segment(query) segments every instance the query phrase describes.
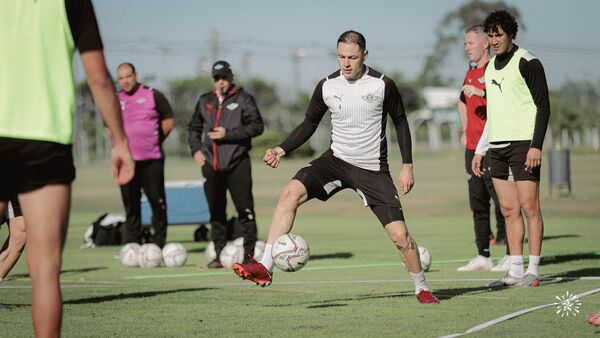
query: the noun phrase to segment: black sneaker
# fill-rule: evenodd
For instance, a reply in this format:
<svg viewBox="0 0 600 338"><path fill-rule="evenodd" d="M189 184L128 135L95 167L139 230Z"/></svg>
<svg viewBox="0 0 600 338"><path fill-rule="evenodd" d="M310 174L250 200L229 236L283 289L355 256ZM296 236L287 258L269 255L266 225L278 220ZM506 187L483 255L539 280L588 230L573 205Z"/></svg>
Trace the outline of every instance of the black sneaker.
<svg viewBox="0 0 600 338"><path fill-rule="evenodd" d="M219 269L224 268L220 261L217 259L216 259L212 261L207 265L207 268L212 269Z"/></svg>

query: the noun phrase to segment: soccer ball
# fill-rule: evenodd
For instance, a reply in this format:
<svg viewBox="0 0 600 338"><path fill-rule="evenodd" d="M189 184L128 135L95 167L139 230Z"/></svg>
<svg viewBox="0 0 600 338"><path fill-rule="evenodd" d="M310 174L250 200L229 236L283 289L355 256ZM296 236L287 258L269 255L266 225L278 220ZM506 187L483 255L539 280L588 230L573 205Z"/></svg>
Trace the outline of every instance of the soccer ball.
<svg viewBox="0 0 600 338"><path fill-rule="evenodd" d="M129 267L135 267L139 265L139 260L138 258L141 247L138 243L128 243L121 247L119 254L119 259L122 265Z"/></svg>
<svg viewBox="0 0 600 338"><path fill-rule="evenodd" d="M243 256L244 252L243 248L232 243L226 245L223 249L219 257L220 261L224 268L231 269L234 263L241 263L243 260Z"/></svg>
<svg viewBox="0 0 600 338"><path fill-rule="evenodd" d="M239 237L235 239L232 243L237 246L242 247L243 247L244 243L244 239L243 237Z"/></svg>
<svg viewBox="0 0 600 338"><path fill-rule="evenodd" d="M264 251L265 246L265 242L261 241L256 241L255 246L253 257L255 260L260 261L262 258ZM242 248L242 251L244 251L244 238L242 237L238 237L232 242L233 244Z"/></svg>
<svg viewBox="0 0 600 338"><path fill-rule="evenodd" d="M431 267L431 262L432 260L431 255L428 249L424 247L420 246L418 247L419 251L420 259L422 269L426 272L429 271L430 265Z"/></svg>
<svg viewBox="0 0 600 338"><path fill-rule="evenodd" d="M217 255L215 250L215 246L213 241L210 241L207 246L205 250L205 255L209 263L210 262L211 262L217 258Z"/></svg>
<svg viewBox="0 0 600 338"><path fill-rule="evenodd" d="M276 266L283 271L290 272L298 271L304 267L308 260L310 255L310 250L308 244L305 239L296 234L290 233L289 234L285 234L279 237L275 242L272 249L272 256Z"/></svg>
<svg viewBox="0 0 600 338"><path fill-rule="evenodd" d="M162 260L162 250L156 244L150 243L146 243L141 246L138 257L140 267L145 268L154 268L159 266Z"/></svg>
<svg viewBox="0 0 600 338"><path fill-rule="evenodd" d="M260 261L261 260L263 256L266 243L263 241L256 241L255 246L253 258L258 261Z"/></svg>
<svg viewBox="0 0 600 338"><path fill-rule="evenodd" d="M162 250L162 255L164 264L168 267L172 267L183 266L187 260L187 251L183 245L179 243L168 243Z"/></svg>

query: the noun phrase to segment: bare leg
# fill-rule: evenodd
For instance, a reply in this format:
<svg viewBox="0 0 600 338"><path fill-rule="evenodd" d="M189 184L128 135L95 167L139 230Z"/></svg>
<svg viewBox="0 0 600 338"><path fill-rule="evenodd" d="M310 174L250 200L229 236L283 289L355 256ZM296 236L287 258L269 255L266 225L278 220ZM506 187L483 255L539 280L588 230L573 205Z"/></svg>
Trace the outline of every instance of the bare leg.
<svg viewBox="0 0 600 338"><path fill-rule="evenodd" d="M8 245L5 251L0 254L0 278L4 278L14 266L18 260L24 248L26 237L24 217L20 216L11 219L9 229L9 238L7 239Z"/></svg>
<svg viewBox="0 0 600 338"><path fill-rule="evenodd" d="M19 198L24 216L27 221L26 243L28 252L27 261L32 283L32 315L35 337L60 337L62 314L62 303L59 279L62 255L62 250L66 233L70 203L71 188L67 185L48 185L31 192L19 194Z"/></svg>
<svg viewBox="0 0 600 338"><path fill-rule="evenodd" d="M527 224L529 243L529 252L531 255L540 256L543 237L544 227L539 198L539 184L534 181L519 181L517 184L519 200L520 205L527 219Z"/></svg>
<svg viewBox="0 0 600 338"><path fill-rule="evenodd" d="M515 256L523 255L524 221L521 212L521 207L519 203L519 193L515 182L493 178L493 182L506 223L507 237L509 245L510 255Z"/></svg>
<svg viewBox="0 0 600 338"><path fill-rule="evenodd" d="M10 233L2 247L0 249L0 264L2 264L8 253L7 251L9 239L10 239ZM8 204L7 203L6 201L0 201L0 220L4 219L4 215Z"/></svg>
<svg viewBox="0 0 600 338"><path fill-rule="evenodd" d="M384 228L398 249L401 258L409 271L416 274L422 271L417 243L415 241L410 235L404 221L395 221L387 224Z"/></svg>
<svg viewBox="0 0 600 338"><path fill-rule="evenodd" d="M266 244L273 244L278 237L291 231L298 207L306 201L308 196L306 189L300 181L296 180L291 180L281 191L278 202L273 215Z"/></svg>

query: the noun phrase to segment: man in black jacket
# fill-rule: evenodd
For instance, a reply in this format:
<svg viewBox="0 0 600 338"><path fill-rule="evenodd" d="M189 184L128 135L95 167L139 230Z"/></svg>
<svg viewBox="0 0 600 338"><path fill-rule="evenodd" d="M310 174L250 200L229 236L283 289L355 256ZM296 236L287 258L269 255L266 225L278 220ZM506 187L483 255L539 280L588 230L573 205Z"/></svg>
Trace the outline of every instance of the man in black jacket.
<svg viewBox="0 0 600 338"><path fill-rule="evenodd" d="M196 105L194 114L188 126L188 141L192 155L201 167L205 180L204 187L211 216L212 238L218 258L208 264L208 268L222 268L219 257L226 244L226 193L228 189L236 207L238 218L243 230L245 258L249 255L253 256L257 235L252 189L251 162L248 153L251 148L251 139L263 133L264 125L262 118L252 95L233 83L233 74L229 64L224 61L217 61L212 68L212 73L215 89L201 96Z"/></svg>

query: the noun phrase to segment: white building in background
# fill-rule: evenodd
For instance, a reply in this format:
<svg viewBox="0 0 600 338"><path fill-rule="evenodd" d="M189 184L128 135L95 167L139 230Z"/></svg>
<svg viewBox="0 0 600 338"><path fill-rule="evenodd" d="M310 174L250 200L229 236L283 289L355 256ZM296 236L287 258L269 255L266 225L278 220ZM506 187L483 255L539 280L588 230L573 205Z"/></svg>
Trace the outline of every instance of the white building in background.
<svg viewBox="0 0 600 338"><path fill-rule="evenodd" d="M460 133L461 127L457 109L457 105L460 94L460 89L451 87L425 87L422 91L422 95L425 101L425 108L412 113L408 117L413 140L413 144L417 144L416 140L417 130L423 127L427 129L428 143L429 150L439 150L445 148L460 148ZM442 136L442 130L447 127L449 131L449 138L444 139Z"/></svg>

